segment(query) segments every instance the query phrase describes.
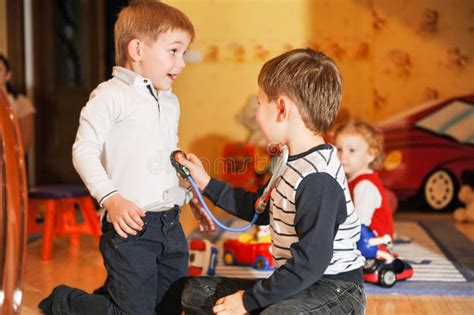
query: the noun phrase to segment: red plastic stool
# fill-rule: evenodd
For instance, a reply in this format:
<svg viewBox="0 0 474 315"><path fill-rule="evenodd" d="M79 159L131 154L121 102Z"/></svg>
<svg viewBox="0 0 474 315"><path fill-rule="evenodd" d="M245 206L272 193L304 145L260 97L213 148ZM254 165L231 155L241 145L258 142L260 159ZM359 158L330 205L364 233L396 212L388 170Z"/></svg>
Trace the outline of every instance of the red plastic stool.
<svg viewBox="0 0 474 315"><path fill-rule="evenodd" d="M36 233L42 232L43 236L41 254L41 260L48 260L52 258L52 250L53 240L55 236L59 236L70 235L70 243L73 247L79 245L79 234L90 234L98 239L101 234L99 219L96 213L95 208L88 191L84 186L73 184L66 184L62 185L55 185L34 187L29 190L28 235ZM43 224L38 224L41 214L40 209L44 204L43 220ZM77 205L82 218L82 222L77 221L78 213L75 206Z"/></svg>

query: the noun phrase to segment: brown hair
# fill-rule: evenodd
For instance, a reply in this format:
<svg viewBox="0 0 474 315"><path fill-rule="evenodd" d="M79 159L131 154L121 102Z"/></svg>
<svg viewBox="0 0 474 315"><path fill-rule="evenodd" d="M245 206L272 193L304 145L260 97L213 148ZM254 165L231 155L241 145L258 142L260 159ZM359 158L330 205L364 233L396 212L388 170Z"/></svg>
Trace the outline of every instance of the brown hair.
<svg viewBox="0 0 474 315"><path fill-rule="evenodd" d="M332 59L323 53L308 49L297 49L289 51L265 63L260 72L258 79L258 83L267 95L270 101L276 101L278 97L283 96L289 97L292 101L296 103L300 114L305 125L309 130L323 134L329 130L339 110L342 97L342 80L338 68Z"/></svg>
<svg viewBox="0 0 474 315"><path fill-rule="evenodd" d="M130 41L137 38L141 40L147 40L156 41L159 35L170 30L182 30L188 32L193 40L195 36L194 28L188 17L181 11L164 3L153 1L142 1L133 2L122 10L119 14L115 27L115 61L117 65L123 65L127 58L127 46Z"/></svg>
<svg viewBox="0 0 474 315"><path fill-rule="evenodd" d="M367 143L369 147L370 153L374 156L374 160L368 166L373 170L377 170L382 166L384 158L384 143L383 134L381 130L364 121L360 120L350 120L349 122L339 125L336 129L334 133L334 140L339 135L343 133L355 134L359 134Z"/></svg>

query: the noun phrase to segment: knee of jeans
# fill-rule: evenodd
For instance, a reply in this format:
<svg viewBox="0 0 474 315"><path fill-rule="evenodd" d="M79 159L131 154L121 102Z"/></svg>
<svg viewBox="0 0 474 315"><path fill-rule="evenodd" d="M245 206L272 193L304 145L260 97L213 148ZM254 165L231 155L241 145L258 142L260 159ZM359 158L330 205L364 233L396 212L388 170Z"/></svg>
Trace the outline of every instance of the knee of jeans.
<svg viewBox="0 0 474 315"><path fill-rule="evenodd" d="M181 298L183 304L191 305L196 301L202 301L214 295L215 290L212 286L206 285L204 281L199 278L190 278L184 287Z"/></svg>
<svg viewBox="0 0 474 315"><path fill-rule="evenodd" d="M181 303L186 305L191 304L192 300L191 298L193 295L192 291L193 291L191 287L185 286L182 292L181 299Z"/></svg>

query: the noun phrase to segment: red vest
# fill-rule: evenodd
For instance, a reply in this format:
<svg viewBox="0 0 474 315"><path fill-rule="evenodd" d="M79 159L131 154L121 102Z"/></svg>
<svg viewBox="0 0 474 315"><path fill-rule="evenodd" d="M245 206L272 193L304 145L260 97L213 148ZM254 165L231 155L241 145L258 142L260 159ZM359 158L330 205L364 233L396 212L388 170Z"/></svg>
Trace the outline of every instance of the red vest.
<svg viewBox="0 0 474 315"><path fill-rule="evenodd" d="M374 172L360 175L348 183L349 189L352 197L353 195L353 191L358 183L364 180L368 180L376 186L381 196L381 206L374 211L371 221L370 229L375 232L376 232L379 237L385 236L383 235L388 234L393 238L393 230L394 232L393 223L392 210L390 207L389 201L382 183L377 173Z"/></svg>

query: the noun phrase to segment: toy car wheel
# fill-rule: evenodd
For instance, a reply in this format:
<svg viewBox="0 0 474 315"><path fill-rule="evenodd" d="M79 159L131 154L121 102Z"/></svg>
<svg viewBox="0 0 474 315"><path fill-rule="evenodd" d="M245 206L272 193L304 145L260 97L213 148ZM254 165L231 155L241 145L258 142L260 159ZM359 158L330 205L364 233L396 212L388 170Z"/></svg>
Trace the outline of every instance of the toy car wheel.
<svg viewBox="0 0 474 315"><path fill-rule="evenodd" d="M254 267L258 270L265 270L269 268L269 264L268 260L264 257L259 256L259 257L256 258Z"/></svg>
<svg viewBox="0 0 474 315"><path fill-rule="evenodd" d="M424 183L423 190L423 199L427 206L436 211L440 211L449 209L453 207L456 201L456 197L458 188L458 184L454 177L451 173L446 170L438 169L431 173L427 178Z"/></svg>
<svg viewBox="0 0 474 315"><path fill-rule="evenodd" d="M386 269L381 271L380 276L379 284L383 287L384 287L388 288L393 286L394 285L396 281L396 277L395 273L391 270Z"/></svg>
<svg viewBox="0 0 474 315"><path fill-rule="evenodd" d="M224 254L224 263L227 265L236 265L236 262L235 257L233 253L229 251L225 251Z"/></svg>

